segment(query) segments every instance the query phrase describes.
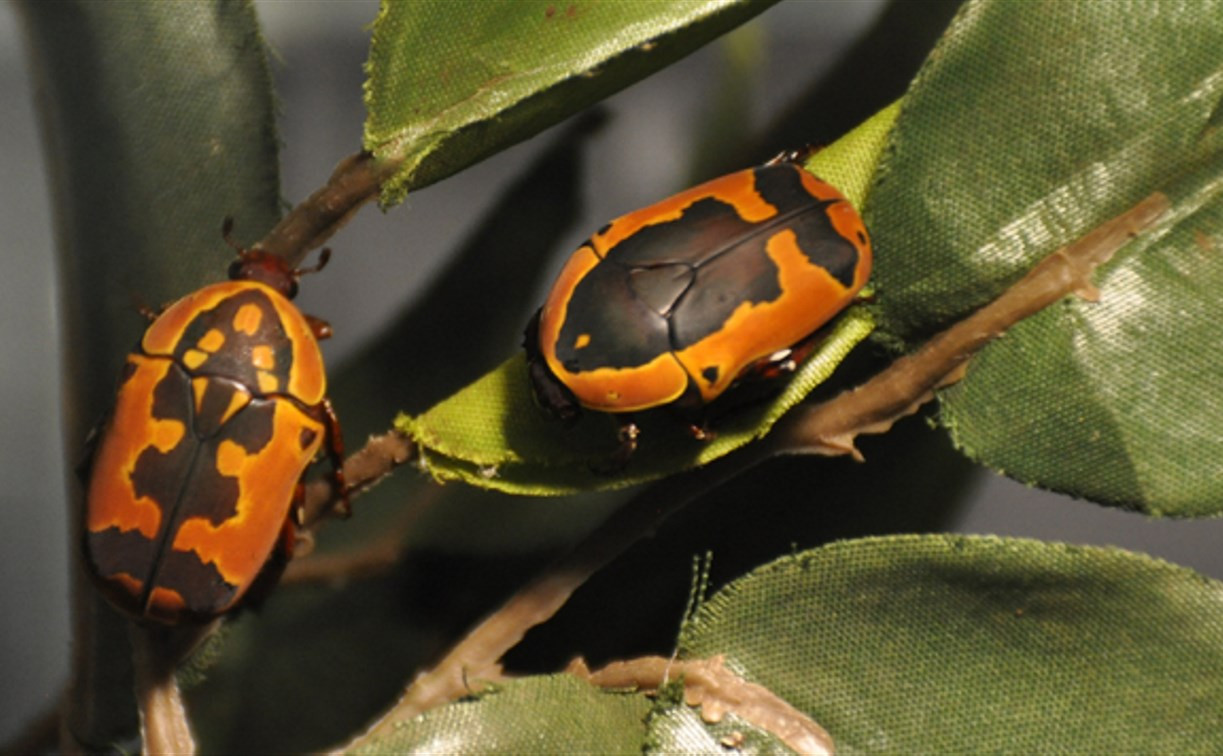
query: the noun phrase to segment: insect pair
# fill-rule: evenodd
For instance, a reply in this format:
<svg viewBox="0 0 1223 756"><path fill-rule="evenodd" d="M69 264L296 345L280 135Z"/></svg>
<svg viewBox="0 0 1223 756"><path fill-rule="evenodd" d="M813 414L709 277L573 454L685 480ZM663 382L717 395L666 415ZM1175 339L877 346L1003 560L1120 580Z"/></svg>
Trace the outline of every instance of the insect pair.
<svg viewBox="0 0 1223 756"><path fill-rule="evenodd" d="M304 472L325 444L333 465L335 489L347 509L339 427L326 396L326 378L317 341L329 333L325 323L302 315L291 302L301 273L267 252L240 249L228 281L207 286L178 301L156 317L126 361L117 400L93 456L86 509L85 550L87 565L111 603L135 618L167 623L209 619L236 607L256 584L272 584L292 551ZM862 219L842 194L787 158L721 177L614 220L597 232L570 257L526 332L529 379L539 403L558 419L573 419L583 408L620 417L619 444L611 466L624 466L636 447L638 432L632 413L667 405L687 417L697 438L705 435L704 409L741 382L791 371L813 334L851 302L870 274L871 247Z"/></svg>

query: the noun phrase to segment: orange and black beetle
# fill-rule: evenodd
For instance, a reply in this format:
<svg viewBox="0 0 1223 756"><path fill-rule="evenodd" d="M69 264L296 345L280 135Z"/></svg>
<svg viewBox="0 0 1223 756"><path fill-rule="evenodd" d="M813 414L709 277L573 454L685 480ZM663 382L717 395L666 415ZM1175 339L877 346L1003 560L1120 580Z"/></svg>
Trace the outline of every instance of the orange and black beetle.
<svg viewBox="0 0 1223 756"><path fill-rule="evenodd" d="M101 434L92 458L85 512L84 547L87 566L113 605L135 618L160 622L205 621L233 608L261 575L273 582L292 550L303 473L327 440L341 510L347 512L347 491L339 466L343 453L338 424L325 394L326 378L317 339L329 334L325 323L305 317L290 301L302 271L290 269L282 258L261 251L238 249L240 257L230 268L230 281L206 286L169 306L156 317L126 361L115 406Z"/></svg>
<svg viewBox="0 0 1223 756"><path fill-rule="evenodd" d="M627 413L667 405L689 412L703 407L744 377L793 368L795 349L851 302L868 278L871 266L870 238L858 213L838 190L801 168L790 154L762 166L718 178L621 217L599 230L569 258L525 334L530 377L537 400L556 417L569 420L583 407L621 417L621 457L626 459L635 445L637 429ZM693 424L694 435L701 436L704 425Z"/></svg>

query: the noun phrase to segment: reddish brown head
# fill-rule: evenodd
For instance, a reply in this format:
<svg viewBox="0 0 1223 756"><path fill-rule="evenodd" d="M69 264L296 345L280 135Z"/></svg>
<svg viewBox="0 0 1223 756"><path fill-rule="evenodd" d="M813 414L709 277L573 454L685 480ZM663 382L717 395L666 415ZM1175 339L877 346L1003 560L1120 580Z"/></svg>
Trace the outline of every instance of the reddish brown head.
<svg viewBox="0 0 1223 756"><path fill-rule="evenodd" d="M325 248L321 251L318 263L308 268L291 268L286 260L278 255L256 248L247 249L236 243L232 238L233 218L226 218L223 224L222 233L227 243L236 251L240 258L229 265L228 275L231 280L250 280L265 284L290 299L294 298L298 290L298 280L302 275L317 272L323 269L330 257L330 249Z"/></svg>

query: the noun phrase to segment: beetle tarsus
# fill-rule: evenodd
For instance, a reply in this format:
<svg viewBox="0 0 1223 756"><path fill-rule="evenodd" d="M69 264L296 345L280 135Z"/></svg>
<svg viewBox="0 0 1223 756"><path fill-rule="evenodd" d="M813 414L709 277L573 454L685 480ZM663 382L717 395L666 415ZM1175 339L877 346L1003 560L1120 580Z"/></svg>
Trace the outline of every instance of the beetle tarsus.
<svg viewBox="0 0 1223 756"><path fill-rule="evenodd" d="M305 319L310 326L313 334L317 340L324 340L329 338L333 335L333 331L329 322L311 315L304 314Z"/></svg>
<svg viewBox="0 0 1223 756"><path fill-rule="evenodd" d="M329 398L324 398L321 403L321 412L326 425L327 441L326 440L328 458L332 466L332 483L334 491L334 502L332 510L339 516L346 519L351 516L350 490L343 471L344 447L340 425L332 404Z"/></svg>
<svg viewBox="0 0 1223 756"><path fill-rule="evenodd" d="M711 441L717 437L717 433L709 428L704 421L697 423L688 423L688 430L692 438L698 441L705 442Z"/></svg>
<svg viewBox="0 0 1223 756"><path fill-rule="evenodd" d="M524 344L533 396L538 406L542 408L554 419L571 425L581 415L581 407L573 393L549 370L541 352L539 344L539 326L541 309L537 309L524 330Z"/></svg>
<svg viewBox="0 0 1223 756"><path fill-rule="evenodd" d="M592 472L602 475L613 475L623 471L636 451L640 434L640 428L629 413L615 416L619 425L617 434L618 446L615 452L605 459L591 465Z"/></svg>

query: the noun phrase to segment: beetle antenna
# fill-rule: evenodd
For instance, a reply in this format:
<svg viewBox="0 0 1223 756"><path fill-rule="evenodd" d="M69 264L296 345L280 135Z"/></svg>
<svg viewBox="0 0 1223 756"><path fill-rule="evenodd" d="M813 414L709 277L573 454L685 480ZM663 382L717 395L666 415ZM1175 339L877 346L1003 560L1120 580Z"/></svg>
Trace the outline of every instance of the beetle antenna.
<svg viewBox="0 0 1223 756"><path fill-rule="evenodd" d="M232 232L234 227L234 218L231 216L226 216L223 220L222 228L221 230L224 241L241 256L245 256L247 250L235 241L232 236Z"/></svg>

